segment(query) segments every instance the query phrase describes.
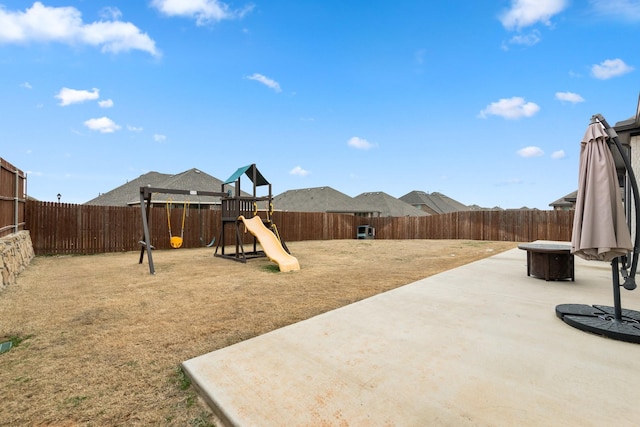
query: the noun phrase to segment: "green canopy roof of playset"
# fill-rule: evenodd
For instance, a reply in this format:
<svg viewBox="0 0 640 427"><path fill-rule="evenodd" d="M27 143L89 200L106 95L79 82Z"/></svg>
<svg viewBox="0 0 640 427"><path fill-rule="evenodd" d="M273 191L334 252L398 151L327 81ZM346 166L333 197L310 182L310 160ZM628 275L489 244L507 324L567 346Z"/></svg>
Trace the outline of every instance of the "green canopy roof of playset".
<svg viewBox="0 0 640 427"><path fill-rule="evenodd" d="M258 170L255 164L252 164L247 166L241 167L236 170L232 176L227 179L223 184L229 184L235 182L242 174L246 174L252 181L254 185L258 186L269 185L269 183Z"/></svg>

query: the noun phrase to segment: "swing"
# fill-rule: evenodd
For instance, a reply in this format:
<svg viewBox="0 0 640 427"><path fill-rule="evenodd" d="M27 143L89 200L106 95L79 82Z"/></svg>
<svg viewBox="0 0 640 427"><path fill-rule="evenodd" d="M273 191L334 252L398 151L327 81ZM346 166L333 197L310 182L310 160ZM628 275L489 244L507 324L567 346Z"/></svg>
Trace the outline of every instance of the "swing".
<svg viewBox="0 0 640 427"><path fill-rule="evenodd" d="M170 213L170 207L172 200L169 198L166 203L166 210L167 214L168 226L170 240L170 244L172 248L179 248L182 246L184 234L184 228L186 213L187 209L189 205L189 200L185 201L183 207L183 212L181 228L181 233L180 237L172 235Z"/></svg>

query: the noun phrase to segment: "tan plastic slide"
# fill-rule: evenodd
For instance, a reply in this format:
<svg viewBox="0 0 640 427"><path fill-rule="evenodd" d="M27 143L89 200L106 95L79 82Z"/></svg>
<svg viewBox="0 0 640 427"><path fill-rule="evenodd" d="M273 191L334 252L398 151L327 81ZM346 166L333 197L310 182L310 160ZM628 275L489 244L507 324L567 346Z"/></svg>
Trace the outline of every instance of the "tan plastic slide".
<svg viewBox="0 0 640 427"><path fill-rule="evenodd" d="M270 260L278 265L281 272L295 271L300 270L299 263L297 259L285 251L281 243L272 231L267 228L260 217L256 216L248 220L243 216L239 216L238 220L242 220L246 228L257 238L265 253Z"/></svg>

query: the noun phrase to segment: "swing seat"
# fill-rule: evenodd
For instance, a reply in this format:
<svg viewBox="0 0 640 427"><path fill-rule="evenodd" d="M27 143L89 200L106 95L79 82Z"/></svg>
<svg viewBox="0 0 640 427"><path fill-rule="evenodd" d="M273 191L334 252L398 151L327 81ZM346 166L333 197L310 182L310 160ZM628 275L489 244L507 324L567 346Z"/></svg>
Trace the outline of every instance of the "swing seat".
<svg viewBox="0 0 640 427"><path fill-rule="evenodd" d="M170 244L172 248L179 248L182 246L183 240L182 238L177 236L173 236L170 240Z"/></svg>
<svg viewBox="0 0 640 427"><path fill-rule="evenodd" d="M171 215L171 211L170 206L173 201L169 198L166 203L166 209L168 226L170 241L170 246L177 249L181 247L183 243L183 238L186 213L189 206L189 200L185 201L183 207L182 219L181 232L181 237L173 236L171 232L171 221L170 217Z"/></svg>

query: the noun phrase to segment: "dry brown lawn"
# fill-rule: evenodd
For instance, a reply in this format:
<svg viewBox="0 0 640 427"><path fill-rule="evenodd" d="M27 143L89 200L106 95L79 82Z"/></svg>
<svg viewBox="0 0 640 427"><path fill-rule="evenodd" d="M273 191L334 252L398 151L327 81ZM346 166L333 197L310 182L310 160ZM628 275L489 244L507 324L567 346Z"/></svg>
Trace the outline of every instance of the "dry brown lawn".
<svg viewBox="0 0 640 427"><path fill-rule="evenodd" d="M149 425L204 426L217 424L207 407L201 403L179 366L183 361L461 265L516 247L516 243L449 240L353 240L291 242L288 247L301 264L300 272L280 273L267 258L254 259L245 264L213 256L212 248L154 251L156 274L150 276L147 261L139 265L137 252L84 256L37 257L20 276L17 283L0 292L0 343L12 339L16 345L0 357L0 425L61 426L89 425L102 426L127 425Z"/></svg>

